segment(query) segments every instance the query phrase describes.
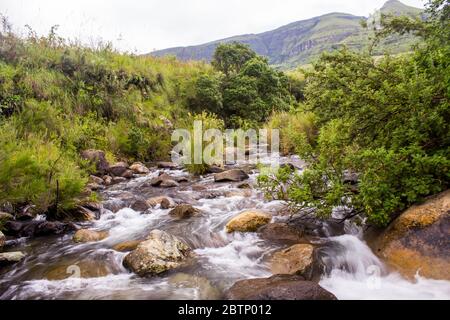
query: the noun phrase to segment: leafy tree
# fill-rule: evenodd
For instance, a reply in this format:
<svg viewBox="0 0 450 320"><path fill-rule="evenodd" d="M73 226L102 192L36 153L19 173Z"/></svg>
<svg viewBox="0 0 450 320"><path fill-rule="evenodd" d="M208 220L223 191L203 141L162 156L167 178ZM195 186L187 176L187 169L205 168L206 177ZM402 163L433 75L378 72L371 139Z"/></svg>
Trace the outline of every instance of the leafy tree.
<svg viewBox="0 0 450 320"><path fill-rule="evenodd" d="M310 165L302 175L294 175L283 170L276 174L260 177L261 186L270 194L288 200L294 212L327 217L338 207L342 210L344 219L357 215L366 216L375 224L386 225L404 209L428 196L446 189L450 183L450 109L449 68L450 64L449 23L449 1L431 0L427 7L428 20L422 21L400 17L382 20L385 28L378 33L380 37L390 32L414 32L425 40L410 56L391 57L387 56L378 61L367 55L350 52L346 50L325 54L314 66L314 70L307 74L307 86L305 92L307 108L316 115L319 133L314 141L304 139L298 142L298 152Z"/></svg>
<svg viewBox="0 0 450 320"><path fill-rule="evenodd" d="M221 80L219 76L207 74L201 74L195 82L195 92L193 97L189 99L188 103L191 110L195 112L200 113L204 110L217 114L222 114L223 105L223 101L221 87Z"/></svg>
<svg viewBox="0 0 450 320"><path fill-rule="evenodd" d="M216 70L223 72L227 77L233 74L239 73L245 63L255 57L256 57L256 53L247 45L237 42L231 42L233 43L221 44L216 48L212 61L212 64Z"/></svg>

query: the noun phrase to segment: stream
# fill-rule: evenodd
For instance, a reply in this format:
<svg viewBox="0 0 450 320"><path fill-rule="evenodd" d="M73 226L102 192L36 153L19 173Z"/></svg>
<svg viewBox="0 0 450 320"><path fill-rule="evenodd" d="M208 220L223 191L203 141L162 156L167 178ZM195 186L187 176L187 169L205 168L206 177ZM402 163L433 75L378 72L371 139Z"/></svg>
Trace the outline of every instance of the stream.
<svg viewBox="0 0 450 320"><path fill-rule="evenodd" d="M13 250L26 252L26 258L18 264L0 270L0 299L221 299L224 292L238 280L270 277L269 258L275 251L287 247L261 239L257 233L239 233L227 234L224 229L229 220L246 209L261 209L274 215L273 222L284 222L288 218L278 214L283 209L283 202L265 200L262 194L254 189L245 191L237 188L237 183L215 183L212 174L198 179L181 170L156 170L151 173L111 187L101 192L105 207L123 201L124 196L140 195L147 198L161 195L169 196L179 203L190 204L203 211L202 215L183 220L177 220L169 216L168 211L157 207L147 214L124 208L115 213L105 209L98 220L80 225L91 229L109 231L109 237L100 242L81 244L75 244L72 240L73 234L32 239L22 239ZM340 299L450 299L450 282L425 279L418 276L414 282L408 281L386 267L364 242L361 228L347 222L342 231L337 232L325 223L312 242L320 245L319 254L325 269L319 284ZM141 278L125 269L121 264L126 253L115 251L114 246L125 241L144 239L154 229L164 230L182 239L194 249L195 261L187 266L156 277ZM189 176L189 181L175 188L165 189L151 187L147 183L162 171L176 177ZM303 165L297 157L282 158L281 162L297 163L299 168ZM254 169L248 182L254 184L258 174ZM90 277L77 277L78 271Z"/></svg>

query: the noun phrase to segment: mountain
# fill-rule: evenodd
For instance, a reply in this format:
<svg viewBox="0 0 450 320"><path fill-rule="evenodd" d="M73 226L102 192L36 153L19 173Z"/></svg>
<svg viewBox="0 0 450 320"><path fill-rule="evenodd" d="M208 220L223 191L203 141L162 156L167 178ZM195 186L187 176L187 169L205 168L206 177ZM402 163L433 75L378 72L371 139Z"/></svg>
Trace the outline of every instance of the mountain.
<svg viewBox="0 0 450 320"><path fill-rule="evenodd" d="M375 14L368 18L344 13L332 13L306 20L296 22L286 25L274 30L258 34L240 35L195 46L171 48L150 53L150 55L157 56L173 55L182 60L203 60L210 61L218 44L236 41L247 44L259 54L268 57L270 63L282 69L289 69L310 62L319 56L321 52L335 49L344 44L353 50L361 50L369 44L369 34L361 25L361 21L372 18L378 14L389 14L415 16L420 15L421 9L408 6L396 0L390 0ZM380 46L374 54L381 54L387 50L393 54L408 51L412 42L411 36L390 38Z"/></svg>

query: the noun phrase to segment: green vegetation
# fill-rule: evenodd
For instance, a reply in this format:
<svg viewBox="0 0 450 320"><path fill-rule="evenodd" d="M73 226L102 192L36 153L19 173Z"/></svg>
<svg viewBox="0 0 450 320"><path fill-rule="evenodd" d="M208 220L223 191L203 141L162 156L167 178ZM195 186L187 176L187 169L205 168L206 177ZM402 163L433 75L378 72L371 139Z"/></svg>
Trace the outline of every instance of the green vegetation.
<svg viewBox="0 0 450 320"><path fill-rule="evenodd" d="M373 223L385 226L401 211L428 196L447 189L450 183L450 137L449 130L450 108L450 45L448 36L450 32L449 2L444 0L431 0L427 6L428 19L424 21L407 17L384 17L383 27L376 35L381 38L393 32L402 34L411 33L424 40L420 47L416 47L414 54L394 57L386 56L376 61L367 54L351 52L345 49L332 53L325 53L307 75L305 110L314 114L316 131L294 129L297 118L284 117L290 123L285 126L288 151L294 144L299 155L310 164L302 175L293 175L288 168L260 177L260 184L269 196L288 200L294 212L310 215L312 207L316 216L329 217L334 209L338 207L345 211L346 217L365 216Z"/></svg>

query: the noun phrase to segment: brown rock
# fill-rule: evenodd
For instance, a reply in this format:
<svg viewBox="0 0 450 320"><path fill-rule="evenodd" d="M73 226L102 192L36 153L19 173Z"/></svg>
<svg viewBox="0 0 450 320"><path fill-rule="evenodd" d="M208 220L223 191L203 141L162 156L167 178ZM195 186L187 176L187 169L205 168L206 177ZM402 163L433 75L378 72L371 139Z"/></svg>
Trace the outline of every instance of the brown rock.
<svg viewBox="0 0 450 320"><path fill-rule="evenodd" d="M190 218L191 217L197 215L201 213L201 211L197 209L190 205L179 205L169 212L169 215L174 216L180 219Z"/></svg>
<svg viewBox="0 0 450 320"><path fill-rule="evenodd" d="M271 221L271 216L263 212L256 210L250 210L242 213L230 220L226 226L226 230L228 233L235 232L255 232L261 227L267 224Z"/></svg>
<svg viewBox="0 0 450 320"><path fill-rule="evenodd" d="M95 184L100 185L104 184L104 180L102 178L92 175L89 178L89 182Z"/></svg>
<svg viewBox="0 0 450 320"><path fill-rule="evenodd" d="M132 209L139 212L143 212L149 209L150 207L146 200L138 199L132 204L131 209Z"/></svg>
<svg viewBox="0 0 450 320"><path fill-rule="evenodd" d="M110 167L108 171L110 171L108 172L114 176L119 177L121 177L128 169L128 164L124 162L118 162L111 166Z"/></svg>
<svg viewBox="0 0 450 320"><path fill-rule="evenodd" d="M94 150L90 149L92 150L86 150L81 153L81 157L85 160L88 160L90 163L95 164L96 168L98 174L102 175L106 173L109 168L109 164L107 160L106 159L105 154L103 151L99 150Z"/></svg>
<svg viewBox="0 0 450 320"><path fill-rule="evenodd" d="M176 164L171 162L158 162L157 165L158 168L165 169L175 170L179 168L180 167Z"/></svg>
<svg viewBox="0 0 450 320"><path fill-rule="evenodd" d="M175 206L175 201L174 203L173 199L163 196L158 196L160 197L155 197L151 198L146 201L149 206L151 207L155 207L158 205L160 205L161 209L167 209L171 208Z"/></svg>
<svg viewBox="0 0 450 320"><path fill-rule="evenodd" d="M305 279L310 280L312 277L314 262L314 246L307 244L299 244L291 247L287 249L276 252L272 258L271 265L271 270L273 274L281 274L300 275L304 277Z"/></svg>
<svg viewBox="0 0 450 320"><path fill-rule="evenodd" d="M255 279L239 281L234 284L226 293L225 295L228 300L305 300L337 300L333 294L324 289L314 282L306 281L301 276L285 275L278 275L265 279Z"/></svg>
<svg viewBox="0 0 450 320"><path fill-rule="evenodd" d="M57 281L66 279L74 277L85 278L93 278L104 277L112 273L110 269L107 264L103 261L95 260L86 260L88 261L83 261L72 264L65 264L57 266L52 268L44 274L44 278L53 281Z"/></svg>
<svg viewBox="0 0 450 320"><path fill-rule="evenodd" d="M116 177L112 178L112 180L111 185L114 185L122 183L127 181L127 179L123 177Z"/></svg>
<svg viewBox="0 0 450 320"><path fill-rule="evenodd" d="M271 241L289 242L294 243L299 243L304 241L303 235L304 237L303 231L295 228L285 223L271 223L262 227L258 232L261 238Z"/></svg>
<svg viewBox="0 0 450 320"><path fill-rule="evenodd" d="M108 186L112 185L112 177L107 175L106 175L103 177L104 185Z"/></svg>
<svg viewBox="0 0 450 320"><path fill-rule="evenodd" d="M150 170L143 164L139 162L135 162L130 166L130 170L131 170L136 174L146 174L150 173Z"/></svg>
<svg viewBox="0 0 450 320"><path fill-rule="evenodd" d="M100 241L108 237L109 233L106 231L97 231L85 229L82 229L77 231L73 237L73 241L77 243L95 242Z"/></svg>
<svg viewBox="0 0 450 320"><path fill-rule="evenodd" d="M178 187L179 185L179 183L173 180L164 180L160 185L161 188L169 188Z"/></svg>
<svg viewBox="0 0 450 320"><path fill-rule="evenodd" d="M128 241L117 244L112 248L115 250L121 252L127 252L135 250L138 246L143 240L131 240L133 241Z"/></svg>
<svg viewBox="0 0 450 320"><path fill-rule="evenodd" d="M0 252L1 252L6 242L6 238L4 234L0 231Z"/></svg>
<svg viewBox="0 0 450 320"><path fill-rule="evenodd" d="M224 172L215 174L214 176L215 182L240 182L249 178L248 174L244 171L240 169L232 169L234 170L229 170Z"/></svg>
<svg viewBox="0 0 450 320"><path fill-rule="evenodd" d="M376 240L374 246L374 250L391 266L407 277L413 278L418 271L420 275L428 278L450 280L450 189L440 194L428 199L423 205L416 205L408 209L393 222Z"/></svg>
<svg viewBox="0 0 450 320"><path fill-rule="evenodd" d="M132 170L126 170L121 176L124 178L129 179L133 178L134 174Z"/></svg>

